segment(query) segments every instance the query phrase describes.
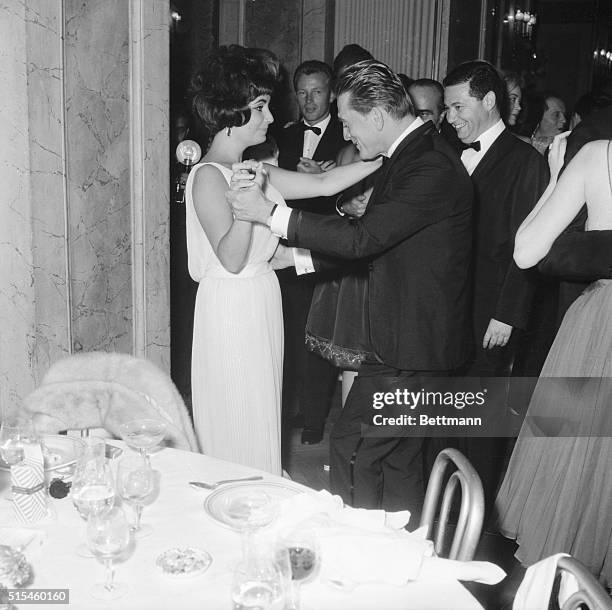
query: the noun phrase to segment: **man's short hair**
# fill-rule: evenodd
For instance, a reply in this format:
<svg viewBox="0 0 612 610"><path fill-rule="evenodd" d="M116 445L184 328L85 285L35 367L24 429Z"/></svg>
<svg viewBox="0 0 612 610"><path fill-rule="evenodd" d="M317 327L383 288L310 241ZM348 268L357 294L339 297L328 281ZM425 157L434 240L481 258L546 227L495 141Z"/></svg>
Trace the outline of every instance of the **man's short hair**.
<svg viewBox="0 0 612 610"><path fill-rule="evenodd" d="M337 79L334 88L337 97L344 93L350 93L350 106L356 111L362 114L366 114L374 107L382 107L389 115L399 120L410 114L414 115L414 108L406 90L398 76L386 64L373 60L365 60L358 63L349 68Z"/></svg>
<svg viewBox="0 0 612 610"><path fill-rule="evenodd" d="M469 83L469 95L481 101L490 90L495 94L496 102L496 106L501 116L506 116L506 111L508 104L508 98L506 85L502 77L496 68L488 62L483 60L475 60L462 63L447 74L443 81L444 87L452 86L465 83Z"/></svg>
<svg viewBox="0 0 612 610"><path fill-rule="evenodd" d="M330 66L324 62L316 60L309 60L302 63L296 68L293 79L294 88L297 92L297 83L299 78L304 75L309 75L321 73L325 75L331 86L332 76L332 71Z"/></svg>
<svg viewBox="0 0 612 610"><path fill-rule="evenodd" d="M444 90L442 84L436 80L427 78L421 78L416 80L411 83L410 87L426 87L434 89L439 96L439 103L438 108L441 112L445 109L444 98Z"/></svg>

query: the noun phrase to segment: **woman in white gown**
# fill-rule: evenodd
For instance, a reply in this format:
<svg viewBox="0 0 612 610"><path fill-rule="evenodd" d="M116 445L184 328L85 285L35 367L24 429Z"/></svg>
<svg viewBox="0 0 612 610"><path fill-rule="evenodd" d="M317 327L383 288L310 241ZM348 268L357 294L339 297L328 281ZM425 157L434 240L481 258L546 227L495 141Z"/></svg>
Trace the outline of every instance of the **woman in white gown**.
<svg viewBox="0 0 612 610"><path fill-rule="evenodd" d="M235 220L225 196L232 174L232 165L240 162L245 148L265 141L267 128L274 120L268 107L274 76L268 67L242 47L221 48L194 80L193 108L196 119L213 137L202 162L191 171L186 187L186 218L189 273L199 286L196 299L192 356L192 399L195 429L203 453L281 475L281 429L280 420L283 351L282 309L279 287L273 268L289 264L290 255L266 226ZM266 196L280 206L285 206L283 197L294 199L333 194L364 178L379 166L379 162L359 163L318 174L302 174L267 165Z"/></svg>

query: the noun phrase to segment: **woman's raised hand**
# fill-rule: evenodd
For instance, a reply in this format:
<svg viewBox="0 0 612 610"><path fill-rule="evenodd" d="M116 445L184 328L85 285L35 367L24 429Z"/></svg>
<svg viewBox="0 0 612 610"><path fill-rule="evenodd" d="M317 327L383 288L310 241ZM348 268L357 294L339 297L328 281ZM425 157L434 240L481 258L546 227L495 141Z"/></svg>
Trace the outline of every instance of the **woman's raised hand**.
<svg viewBox="0 0 612 610"><path fill-rule="evenodd" d="M230 183L231 190L238 190L249 189L257 186L263 190L265 182L267 178L267 173L264 167L263 163L252 160L248 160L238 163L233 163L232 168L233 174Z"/></svg>
<svg viewBox="0 0 612 610"><path fill-rule="evenodd" d="M566 131L555 136L549 150L548 157L548 161L551 174L551 178L556 179L560 171L563 166L567 143L567 139L571 131Z"/></svg>

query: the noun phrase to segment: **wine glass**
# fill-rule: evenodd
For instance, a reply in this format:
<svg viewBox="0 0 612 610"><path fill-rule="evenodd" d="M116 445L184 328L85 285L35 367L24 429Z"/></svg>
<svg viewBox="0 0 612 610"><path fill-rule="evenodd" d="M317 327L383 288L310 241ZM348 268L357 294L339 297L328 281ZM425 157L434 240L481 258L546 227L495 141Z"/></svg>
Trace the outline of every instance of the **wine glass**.
<svg viewBox="0 0 612 610"><path fill-rule="evenodd" d="M91 590L92 597L103 600L113 600L122 597L127 592L127 584L114 582L114 559L122 554L127 548L130 542L130 527L123 511L120 507L113 507L109 510L98 514L93 513L88 520L87 529L87 539L89 547L95 556L105 564L106 578L104 583L95 584Z"/></svg>
<svg viewBox="0 0 612 610"><path fill-rule="evenodd" d="M277 545L279 549L288 549L291 571L292 584L290 598L286 610L301 610L301 585L305 582L313 579L319 566L320 560L320 553L318 539L313 529L300 527L280 534Z"/></svg>
<svg viewBox="0 0 612 610"><path fill-rule="evenodd" d="M17 424L11 425L3 423L0 427L0 456L5 463L10 467L23 461L25 457L25 453L24 444L30 441L32 436L30 426Z"/></svg>
<svg viewBox="0 0 612 610"><path fill-rule="evenodd" d="M137 456L127 456L120 461L117 472L117 490L120 497L127 503L134 506L136 517L135 523L130 529L138 539L150 535L153 531L151 525L141 525L141 518L144 505L152 498L155 487L155 474L149 463L142 455Z"/></svg>
<svg viewBox="0 0 612 610"><path fill-rule="evenodd" d="M119 430L122 438L129 447L140 452L145 459L149 460L149 452L154 448L159 445L166 435L166 425L163 421L151 419L137 419L125 423L121 425Z"/></svg>
<svg viewBox="0 0 612 610"><path fill-rule="evenodd" d="M241 562L234 568L231 592L232 606L233 610L246 610L250 609L265 610L284 610L285 596L282 575L274 563L261 557L251 557L249 561Z"/></svg>
<svg viewBox="0 0 612 610"><path fill-rule="evenodd" d="M101 514L113 507L115 500L115 491L111 469L105 458L93 457L86 449L76 465L70 492L71 499L80 516L86 520L91 516ZM84 557L92 557L87 545L81 543L76 550L78 555Z"/></svg>

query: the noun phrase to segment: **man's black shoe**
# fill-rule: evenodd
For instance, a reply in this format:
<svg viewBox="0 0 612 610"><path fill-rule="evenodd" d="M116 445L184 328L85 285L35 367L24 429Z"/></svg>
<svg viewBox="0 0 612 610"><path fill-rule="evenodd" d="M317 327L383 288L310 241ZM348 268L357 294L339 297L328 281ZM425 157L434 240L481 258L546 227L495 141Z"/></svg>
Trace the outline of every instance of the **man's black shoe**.
<svg viewBox="0 0 612 610"><path fill-rule="evenodd" d="M305 427L302 432L301 439L302 444L307 445L312 445L320 443L323 438L324 433L323 429Z"/></svg>

